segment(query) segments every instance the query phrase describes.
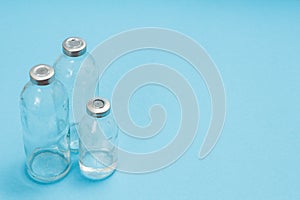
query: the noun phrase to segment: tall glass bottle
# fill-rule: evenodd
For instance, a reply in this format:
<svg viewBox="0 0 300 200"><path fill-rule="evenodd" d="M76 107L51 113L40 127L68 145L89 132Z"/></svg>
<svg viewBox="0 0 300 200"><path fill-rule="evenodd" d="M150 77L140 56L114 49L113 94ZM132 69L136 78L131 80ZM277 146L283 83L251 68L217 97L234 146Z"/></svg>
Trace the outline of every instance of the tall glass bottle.
<svg viewBox="0 0 300 200"><path fill-rule="evenodd" d="M55 79L53 67L41 64L33 67L30 71L30 81L26 84L21 93L20 98L21 122L22 120L24 146L26 155L26 165L27 171L30 177L37 181L46 183L58 180L64 177L68 172L70 168L70 156L68 132L69 132L68 115L68 97L65 89L62 83Z"/></svg>
<svg viewBox="0 0 300 200"><path fill-rule="evenodd" d="M84 72L86 75L86 77L95 77L94 72L96 70L96 66L95 59L87 51L87 47L86 43L83 39L76 37L69 37L63 41L62 46L63 54L55 61L54 68L56 72L56 78L62 82L65 86L67 90L69 98L69 108L70 130L70 147L72 152L78 152L78 127L79 121L75 119L73 111L73 94L75 83L80 67L83 62L88 66L88 71ZM92 81L90 80L83 80L86 81ZM85 84L84 82L79 84Z"/></svg>
<svg viewBox="0 0 300 200"><path fill-rule="evenodd" d="M90 100L87 104L86 108L87 112L85 117L82 120L80 124L79 133L80 148L79 149L79 162L81 173L86 177L90 179L99 180L106 178L114 172L116 168L117 162L117 147L118 127L115 122L111 113L110 112L110 104L108 100L101 98L97 97Z"/></svg>

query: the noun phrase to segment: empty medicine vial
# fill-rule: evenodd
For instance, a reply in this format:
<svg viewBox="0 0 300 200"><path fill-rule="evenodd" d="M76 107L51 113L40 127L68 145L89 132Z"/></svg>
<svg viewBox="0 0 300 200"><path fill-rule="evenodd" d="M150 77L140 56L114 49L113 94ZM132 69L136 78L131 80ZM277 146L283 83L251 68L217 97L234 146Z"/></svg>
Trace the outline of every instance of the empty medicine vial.
<svg viewBox="0 0 300 200"><path fill-rule="evenodd" d="M21 119L23 131L23 140L26 157L26 168L28 173L31 178L39 182L48 183L56 181L64 177L68 172L70 168L69 132L68 115L68 97L65 89L62 83L55 79L54 74L54 69L47 65L42 64L33 67L30 71L30 80L23 89L20 96L20 103Z"/></svg>
<svg viewBox="0 0 300 200"><path fill-rule="evenodd" d="M76 121L74 116L73 109L73 93L77 76L83 61L87 67L84 67L85 71L81 71L87 79L81 80L80 84L84 87L90 87L89 84L93 82L97 83L98 78L95 74L96 66L95 60L92 55L87 52L87 47L86 43L83 39L76 37L69 37L63 41L62 46L62 50L63 52L58 58L54 64L54 68L56 73L56 78L62 82L66 88L68 93L69 101L69 109L70 131L70 147L72 152L77 153L78 151L78 129L79 121ZM88 99L84 100L82 105L77 107L82 107L82 114L83 116L84 112L85 104ZM94 78L97 77L97 80L90 80ZM83 97L88 95L82 94ZM80 119L83 117L81 116L78 118Z"/></svg>
<svg viewBox="0 0 300 200"><path fill-rule="evenodd" d="M111 109L109 101L103 98L96 97L92 99L87 103L86 108L86 116L82 120L80 124L79 133L80 148L79 149L79 164L81 172L84 176L90 179L96 180L100 180L105 178L112 174L115 170L117 165L117 147L118 127L115 122L111 113L110 112Z"/></svg>

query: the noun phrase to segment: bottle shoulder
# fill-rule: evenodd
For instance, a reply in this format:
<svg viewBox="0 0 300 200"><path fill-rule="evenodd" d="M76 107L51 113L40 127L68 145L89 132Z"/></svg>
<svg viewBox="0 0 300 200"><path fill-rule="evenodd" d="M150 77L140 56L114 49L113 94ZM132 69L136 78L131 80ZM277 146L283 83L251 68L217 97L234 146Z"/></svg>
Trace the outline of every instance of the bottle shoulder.
<svg viewBox="0 0 300 200"><path fill-rule="evenodd" d="M22 91L20 95L20 99L22 103L29 104L37 104L43 102L41 101L47 102L51 101L60 102L68 101L68 97L67 92L64 86L60 81L56 80L55 80L50 84L45 86L41 86L34 84L30 81L24 86Z"/></svg>
<svg viewBox="0 0 300 200"><path fill-rule="evenodd" d="M81 120L80 125L91 126L93 124L97 123L96 119L92 117L87 114L85 114Z"/></svg>
<svg viewBox="0 0 300 200"><path fill-rule="evenodd" d="M85 53L85 54L78 57L70 57L63 54L58 57L53 66L56 74L57 78L65 83L74 80L77 76L83 63L88 67L84 67L84 74L86 70L91 73L95 73L95 71L97 67L95 60L91 54L87 53Z"/></svg>
<svg viewBox="0 0 300 200"><path fill-rule="evenodd" d="M61 54L56 60L53 66L56 68L59 66L64 65L64 67L73 67L77 65L77 64L81 64L83 61L87 62L91 64L95 64L96 63L94 57L88 52L80 56L76 57L71 57L64 54Z"/></svg>

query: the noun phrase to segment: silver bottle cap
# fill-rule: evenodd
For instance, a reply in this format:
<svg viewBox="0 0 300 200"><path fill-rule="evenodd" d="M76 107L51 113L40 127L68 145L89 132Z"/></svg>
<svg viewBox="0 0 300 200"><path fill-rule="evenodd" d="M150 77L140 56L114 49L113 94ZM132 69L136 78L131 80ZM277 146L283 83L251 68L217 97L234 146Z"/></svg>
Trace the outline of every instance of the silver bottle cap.
<svg viewBox="0 0 300 200"><path fill-rule="evenodd" d="M54 76L54 70L51 66L44 64L40 64L31 68L30 73L30 78L33 83L39 85L46 85L50 84L53 80Z"/></svg>
<svg viewBox="0 0 300 200"><path fill-rule="evenodd" d="M104 117L110 113L110 102L106 99L100 97L96 97L88 101L87 106L86 104L86 109L88 114L93 117L100 118Z"/></svg>
<svg viewBox="0 0 300 200"><path fill-rule="evenodd" d="M82 39L78 37L68 37L70 38L65 39L62 44L63 52L65 54L68 56L73 57L77 57L83 55L86 51L86 42Z"/></svg>

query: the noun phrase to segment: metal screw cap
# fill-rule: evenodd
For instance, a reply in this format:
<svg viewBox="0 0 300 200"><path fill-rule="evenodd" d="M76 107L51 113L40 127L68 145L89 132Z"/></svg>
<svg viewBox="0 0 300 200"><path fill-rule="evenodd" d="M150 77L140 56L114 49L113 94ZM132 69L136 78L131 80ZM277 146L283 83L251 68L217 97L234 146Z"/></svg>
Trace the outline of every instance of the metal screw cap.
<svg viewBox="0 0 300 200"><path fill-rule="evenodd" d="M41 85L46 85L50 84L53 80L54 76L54 70L51 66L44 64L40 64L31 68L30 73L30 79L34 84Z"/></svg>
<svg viewBox="0 0 300 200"><path fill-rule="evenodd" d="M100 97L96 97L88 101L87 106L86 104L86 109L88 114L93 117L100 118L107 116L110 112L110 102L106 99Z"/></svg>
<svg viewBox="0 0 300 200"><path fill-rule="evenodd" d="M82 39L78 37L70 37L66 39L65 39L62 44L63 52L65 54L68 56L73 57L77 57L83 55L86 51L87 46L85 41Z"/></svg>

